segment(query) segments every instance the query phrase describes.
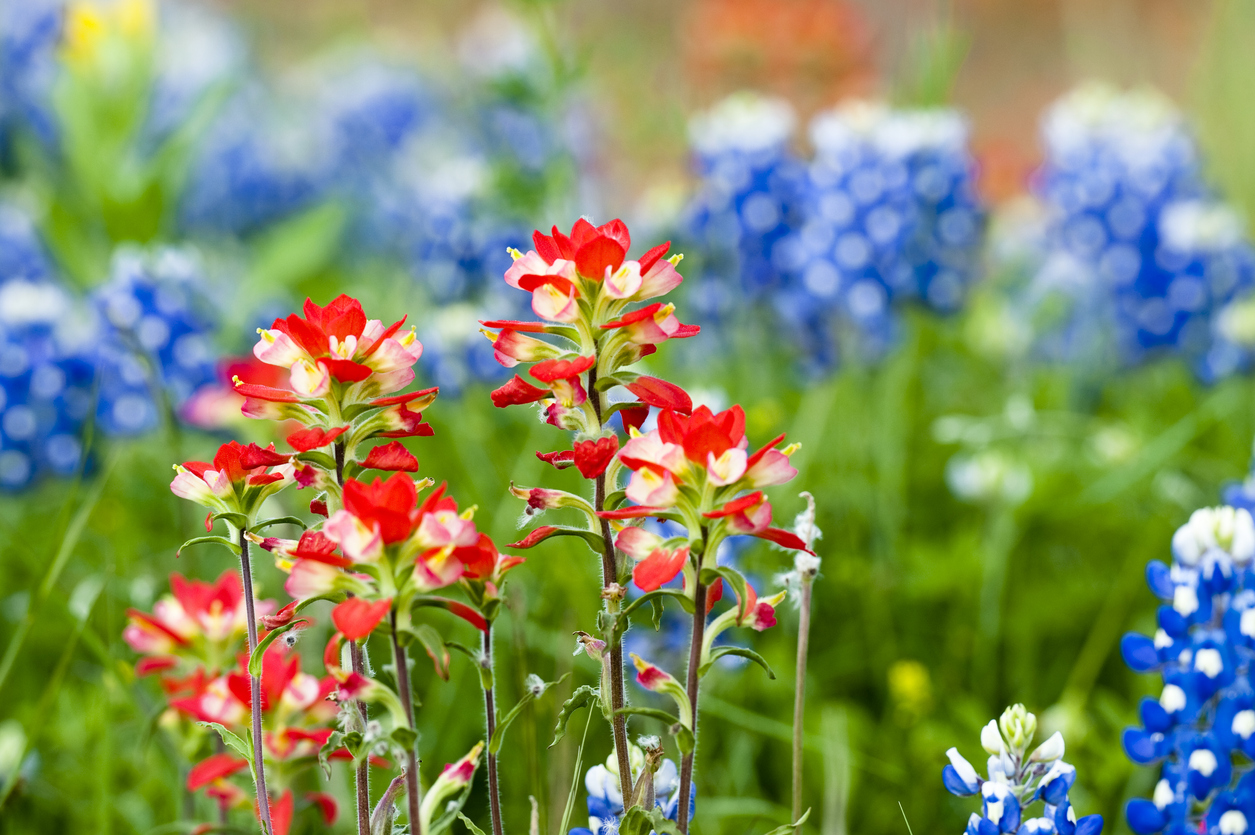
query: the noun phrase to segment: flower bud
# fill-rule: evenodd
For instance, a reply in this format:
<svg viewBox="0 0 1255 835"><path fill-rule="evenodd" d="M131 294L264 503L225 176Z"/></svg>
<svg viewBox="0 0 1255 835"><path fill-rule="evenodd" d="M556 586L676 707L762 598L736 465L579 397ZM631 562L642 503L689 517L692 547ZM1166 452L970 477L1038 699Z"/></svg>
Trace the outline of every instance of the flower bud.
<svg viewBox="0 0 1255 835"><path fill-rule="evenodd" d="M1033 751L1029 759L1034 762L1052 762L1063 757L1065 750L1065 744L1061 733L1056 732Z"/></svg>
<svg viewBox="0 0 1255 835"><path fill-rule="evenodd" d="M998 728L998 724L996 720L992 720L982 729L981 736L981 744L984 749L992 755L997 755L1005 752L1005 745Z"/></svg>
<svg viewBox="0 0 1255 835"><path fill-rule="evenodd" d="M1035 715L1030 712L1021 703L1006 708L998 722L1003 737L1011 748L1017 750L1022 750L1030 744L1036 732L1037 722Z"/></svg>
<svg viewBox="0 0 1255 835"><path fill-rule="evenodd" d="M463 789L473 778L484 743L481 741L474 746L466 756L454 763L446 765L440 776L433 782L423 800L420 810L420 815L423 825L419 831L430 831L430 824L436 813L443 810L447 801Z"/></svg>

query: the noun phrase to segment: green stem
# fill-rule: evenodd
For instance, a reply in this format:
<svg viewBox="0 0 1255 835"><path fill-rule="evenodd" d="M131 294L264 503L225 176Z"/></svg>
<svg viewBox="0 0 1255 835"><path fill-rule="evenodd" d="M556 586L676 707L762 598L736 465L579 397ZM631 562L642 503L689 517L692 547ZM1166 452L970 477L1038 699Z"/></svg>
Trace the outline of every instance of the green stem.
<svg viewBox="0 0 1255 835"><path fill-rule="evenodd" d="M692 729L695 742L697 737L698 723L698 700L700 680L698 672L700 666L706 619L707 586L697 579L694 585L694 609L690 653L687 674L687 689L692 715ZM677 815L677 823L681 833L687 833L689 825L690 801L696 746L693 750L683 756L680 774L680 794Z"/></svg>
<svg viewBox="0 0 1255 835"><path fill-rule="evenodd" d="M407 655L398 638L397 614L395 609L390 613L391 637L394 653L395 671L399 694L410 730L416 731L416 719L414 711ZM411 830L416 835L423 835L424 828L420 813L421 801L421 788L419 776L419 763L416 753L417 741L406 750L407 761L406 778L408 811Z"/></svg>
<svg viewBox="0 0 1255 835"><path fill-rule="evenodd" d="M261 676L251 676L251 724L254 762L255 788L263 835L273 835L273 827L265 778L261 696ZM246 611L248 642L250 657L256 649L258 641L253 585L248 541L245 530L241 528L239 535L241 574Z"/></svg>
<svg viewBox="0 0 1255 835"><path fill-rule="evenodd" d="M490 749L487 754L487 767L488 789L490 805L491 824L493 835L503 835L503 829L500 802L499 781L496 755ZM484 692L487 729L487 739L492 740L496 729L496 714L493 687L485 687ZM485 627L483 633L483 657L481 662L492 673L492 625L490 621Z"/></svg>
<svg viewBox="0 0 1255 835"><path fill-rule="evenodd" d="M813 583L811 577L801 576L801 602L796 670L792 744L792 820L797 821L802 815L804 728L805 683L810 626ZM795 834L800 835L801 827L795 827Z"/></svg>

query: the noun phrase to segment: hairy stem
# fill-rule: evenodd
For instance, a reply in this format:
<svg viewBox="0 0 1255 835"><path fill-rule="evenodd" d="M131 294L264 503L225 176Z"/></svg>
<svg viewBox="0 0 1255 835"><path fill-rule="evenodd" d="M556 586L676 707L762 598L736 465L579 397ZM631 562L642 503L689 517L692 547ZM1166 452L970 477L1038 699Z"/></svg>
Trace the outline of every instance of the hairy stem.
<svg viewBox="0 0 1255 835"><path fill-rule="evenodd" d="M490 749L487 754L488 789L490 804L491 825L493 835L503 835L503 827L500 807L499 784L497 765L497 756ZM491 741L496 729L496 716L493 687L486 687L484 691L487 728L487 737ZM493 665L492 644L492 625L488 622L483 631L483 663L491 673Z"/></svg>
<svg viewBox="0 0 1255 835"><path fill-rule="evenodd" d="M698 726L698 700L700 679L698 673L701 657L706 621L707 586L697 579L694 586L694 611L686 687L691 707L694 739L696 744ZM682 833L688 833L690 810L690 801L696 745L693 750L683 756L680 774L680 794L677 815L677 824Z"/></svg>
<svg viewBox="0 0 1255 835"><path fill-rule="evenodd" d="M397 621L397 614L394 608L390 615L391 635L394 654L394 662L399 694L406 716L409 728L416 731L416 719L414 711L407 655L398 638ZM415 835L423 835L423 823L420 816L421 792L418 761L415 742L406 752L407 759L406 780L408 810L411 832Z"/></svg>
<svg viewBox="0 0 1255 835"><path fill-rule="evenodd" d="M805 684L811 614L812 586L813 580L804 575L801 579L801 603L796 668L795 693L792 745L792 820L798 820L802 812L804 720ZM801 827L796 827L794 832L800 835Z"/></svg>
<svg viewBox="0 0 1255 835"><path fill-rule="evenodd" d="M254 763L255 789L263 835L273 835L273 827L265 778L261 699L261 676L251 676L251 723ZM249 542L245 535L245 531L241 529L238 538L240 549L241 575L246 612L248 644L250 655L256 650L258 640L252 575L249 551Z"/></svg>
<svg viewBox="0 0 1255 835"><path fill-rule="evenodd" d="M612 733L619 773L621 793L624 798L631 798L632 780L628 742L626 717L618 712L625 704L622 633L615 629L608 637L611 674ZM600 519L600 531L603 542L602 562L603 580L603 589L608 590L617 583L617 570L613 537L608 520ZM588 394L592 401L599 428L602 426L602 410L601 393L596 389L597 375L595 365L588 373ZM594 479L594 507L596 511L604 511L607 492L606 478L604 472ZM617 597L606 595L607 613L613 617L618 612L619 604Z"/></svg>
<svg viewBox="0 0 1255 835"><path fill-rule="evenodd" d="M369 779L369 755L356 765L355 778L355 787L357 814L357 827L358 835L371 835L371 813ZM364 648L355 642L349 642L350 659L353 672L365 677ZM337 483L342 491L344 483L345 446L343 441L338 439L334 445ZM364 734L369 720L369 713L367 703L357 699L356 704Z"/></svg>

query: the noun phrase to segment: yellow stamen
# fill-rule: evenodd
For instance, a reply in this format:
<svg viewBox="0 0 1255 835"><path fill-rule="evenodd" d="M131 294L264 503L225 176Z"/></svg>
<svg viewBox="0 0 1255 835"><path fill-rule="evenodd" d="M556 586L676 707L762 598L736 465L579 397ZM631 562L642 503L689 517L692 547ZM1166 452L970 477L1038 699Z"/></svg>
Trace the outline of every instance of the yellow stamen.
<svg viewBox="0 0 1255 835"><path fill-rule="evenodd" d="M795 453L802 446L801 442L793 442L780 451L787 457Z"/></svg>
<svg viewBox="0 0 1255 835"><path fill-rule="evenodd" d="M682 253L678 253L668 258L668 261L674 266L678 266L680 262L684 259L684 255Z"/></svg>
<svg viewBox="0 0 1255 835"><path fill-rule="evenodd" d="M522 252L516 248L508 247L507 251L511 256L513 260L518 260L524 257Z"/></svg>

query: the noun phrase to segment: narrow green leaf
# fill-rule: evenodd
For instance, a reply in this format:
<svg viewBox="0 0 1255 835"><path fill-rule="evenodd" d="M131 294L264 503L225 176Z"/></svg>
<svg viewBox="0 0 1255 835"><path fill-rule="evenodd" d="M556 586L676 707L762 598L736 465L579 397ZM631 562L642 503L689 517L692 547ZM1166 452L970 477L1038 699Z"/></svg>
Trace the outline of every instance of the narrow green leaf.
<svg viewBox="0 0 1255 835"><path fill-rule="evenodd" d="M473 835L485 835L485 833L460 811L457 814L457 819L460 820Z"/></svg>
<svg viewBox="0 0 1255 835"><path fill-rule="evenodd" d="M252 527L252 532L259 532L274 525L287 524L300 527L303 531L308 529L308 525L304 521L297 517L293 516L285 516L264 520L257 523Z"/></svg>
<svg viewBox="0 0 1255 835"><path fill-rule="evenodd" d="M241 737L221 724L214 722L201 721L196 724L212 729L217 732L226 746L247 760L252 768L253 762L253 752L251 746Z"/></svg>
<svg viewBox="0 0 1255 835"><path fill-rule="evenodd" d="M211 518L214 521L224 520L238 528L244 528L248 526L248 517L243 513L232 511L225 511L219 513L213 514Z"/></svg>
<svg viewBox="0 0 1255 835"><path fill-rule="evenodd" d="M422 624L408 631L421 642L432 661L437 675L443 680L448 681L449 675L450 657L448 648L439 632L429 624Z"/></svg>
<svg viewBox="0 0 1255 835"><path fill-rule="evenodd" d="M570 676L570 671L554 682L542 682L538 693L528 688L515 705L497 725L492 736L489 741L488 747L489 753L496 754L500 749L506 731L522 710L533 699L542 697L547 691Z"/></svg>
<svg viewBox="0 0 1255 835"><path fill-rule="evenodd" d="M330 473L336 472L336 463L333 457L326 453L315 450L303 452L295 456L295 460L311 464Z"/></svg>
<svg viewBox="0 0 1255 835"><path fill-rule="evenodd" d="M774 672L762 656L756 652L747 648L731 646L723 646L712 650L708 661L699 668L698 672L699 676L704 676L718 658L727 655L731 655L745 658L762 667L772 681L776 678Z"/></svg>
<svg viewBox="0 0 1255 835"><path fill-rule="evenodd" d="M652 621L655 631L660 631L662 618L664 611L662 597L651 599Z"/></svg>
<svg viewBox="0 0 1255 835"><path fill-rule="evenodd" d="M640 706L629 706L618 709L614 712L618 715L638 715L656 719L669 726L674 725L679 723L679 717L660 709Z"/></svg>
<svg viewBox="0 0 1255 835"><path fill-rule="evenodd" d="M248 667L249 674L255 677L261 675L263 658L266 651L277 638L296 627L309 624L309 620L294 620L286 624L270 631L260 640L249 658Z"/></svg>
<svg viewBox="0 0 1255 835"><path fill-rule="evenodd" d="M580 743L577 749L577 754L572 775L572 781L560 826L558 832L563 833L569 832L571 815L573 811L577 794L577 790L583 776L582 761L588 729L592 721L592 712L590 711Z"/></svg>
<svg viewBox="0 0 1255 835"><path fill-rule="evenodd" d="M654 831L658 835L682 835L676 823L666 817L661 808L656 806L650 812L650 818Z"/></svg>
<svg viewBox="0 0 1255 835"><path fill-rule="evenodd" d="M406 726L399 726L394 728L390 735L393 741L402 748L408 751L412 750L418 738L418 733L414 730Z"/></svg>
<svg viewBox="0 0 1255 835"><path fill-rule="evenodd" d="M575 690L571 697L566 700L561 707L555 728L554 737L548 747L552 748L561 740L566 733L568 724L575 711L589 706L599 699L598 690L590 685L583 685Z"/></svg>
<svg viewBox="0 0 1255 835"><path fill-rule="evenodd" d="M796 828L799 827L806 822L810 814L810 807L800 816L800 818L792 824L783 825L769 831L766 835L792 835Z"/></svg>
<svg viewBox="0 0 1255 835"><path fill-rule="evenodd" d="M685 610L691 614L694 608L693 601L680 590L663 588L648 592L635 599L620 611L615 620L615 628L621 632L626 626L628 620L632 614L646 604L653 605L655 601L661 602L664 598L669 597L676 599ZM655 623L658 616L655 609Z"/></svg>
<svg viewBox="0 0 1255 835"><path fill-rule="evenodd" d="M207 544L218 544L228 548L231 552L237 556L240 554L240 546L236 543L226 537L214 535L192 538L184 542L179 548L176 556L189 546L193 546Z"/></svg>
<svg viewBox="0 0 1255 835"><path fill-rule="evenodd" d="M606 510L617 510L626 500L626 494L625 490L616 490L608 495L603 503Z"/></svg>
<svg viewBox="0 0 1255 835"><path fill-rule="evenodd" d="M329 762L329 758L330 754L344 746L343 734L339 731L333 731L327 741L320 749L317 756L318 763L326 779L331 779L331 770Z"/></svg>

